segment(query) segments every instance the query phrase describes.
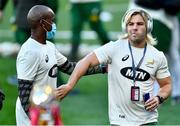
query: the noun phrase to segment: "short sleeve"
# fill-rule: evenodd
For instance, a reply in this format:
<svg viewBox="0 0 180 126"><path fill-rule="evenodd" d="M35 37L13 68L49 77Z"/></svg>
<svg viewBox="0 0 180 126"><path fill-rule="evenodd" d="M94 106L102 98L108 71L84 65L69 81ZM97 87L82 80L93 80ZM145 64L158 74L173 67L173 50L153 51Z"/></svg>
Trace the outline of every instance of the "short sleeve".
<svg viewBox="0 0 180 126"><path fill-rule="evenodd" d="M40 61L40 57L39 53L35 52L36 51L32 51L28 50L30 51L21 51L18 55L16 63L17 73L17 75L18 79L33 80L34 80L35 76L36 76Z"/></svg>
<svg viewBox="0 0 180 126"><path fill-rule="evenodd" d="M98 59L101 64L111 64L112 60L113 52L113 42L110 42L101 47L94 50L94 52L96 55Z"/></svg>
<svg viewBox="0 0 180 126"><path fill-rule="evenodd" d="M169 72L167 60L163 52L162 51L159 59L159 64L158 69L156 73L156 78L158 79L162 79L166 77L170 76L170 72Z"/></svg>
<svg viewBox="0 0 180 126"><path fill-rule="evenodd" d="M67 61L67 58L63 55L56 49L56 50L55 54L56 53L57 65L59 66L63 64Z"/></svg>

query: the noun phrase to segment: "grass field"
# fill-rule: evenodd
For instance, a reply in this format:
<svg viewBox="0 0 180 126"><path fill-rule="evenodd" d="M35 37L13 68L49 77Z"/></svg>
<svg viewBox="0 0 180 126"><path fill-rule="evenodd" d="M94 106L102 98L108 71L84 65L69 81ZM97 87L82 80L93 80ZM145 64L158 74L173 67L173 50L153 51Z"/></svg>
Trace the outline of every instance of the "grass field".
<svg viewBox="0 0 180 126"><path fill-rule="evenodd" d="M81 92L77 95L70 95L63 100L60 104L62 117L65 125L109 125L108 119L107 102L107 75L90 75L92 76L82 78L78 83L77 88ZM0 57L0 88L4 88L3 89L6 95L6 99L4 103L4 107L2 111L0 111L0 125L15 125L15 105L17 94L17 87L13 85L9 85L7 82L7 77L11 75L16 75L15 63L16 57ZM108 31L120 31L120 21L122 14L126 9L127 5L127 0L105 0L103 5L105 11L110 11L113 15L113 20L110 22L105 22L105 26ZM160 119L159 120L159 124L164 125L180 125L180 117L179 115L180 111L180 107L177 105L172 107L169 100L159 108ZM65 0L60 1L60 9L58 15L58 30L70 30L69 17L69 3ZM11 3L9 2L7 7L6 7L4 20L0 24L0 29L11 29L11 25L9 23L9 18L12 14ZM5 41L13 41L13 38L6 37L2 34L0 37L0 42ZM68 76L63 74L64 83L67 81ZM62 40L60 39L55 42L60 42L62 41L69 42L69 40ZM87 24L84 29L89 29ZM93 43L99 43L96 39ZM84 43L87 40L83 40Z"/></svg>

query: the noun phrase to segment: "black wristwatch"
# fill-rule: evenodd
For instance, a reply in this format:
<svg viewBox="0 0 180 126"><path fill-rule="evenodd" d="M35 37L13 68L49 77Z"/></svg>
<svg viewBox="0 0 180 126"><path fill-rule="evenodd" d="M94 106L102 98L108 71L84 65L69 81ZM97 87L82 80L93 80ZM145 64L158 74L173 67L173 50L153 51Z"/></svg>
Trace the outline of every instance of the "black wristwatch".
<svg viewBox="0 0 180 126"><path fill-rule="evenodd" d="M158 98L159 102L159 104L162 104L163 103L165 99L162 97L158 95L156 97Z"/></svg>

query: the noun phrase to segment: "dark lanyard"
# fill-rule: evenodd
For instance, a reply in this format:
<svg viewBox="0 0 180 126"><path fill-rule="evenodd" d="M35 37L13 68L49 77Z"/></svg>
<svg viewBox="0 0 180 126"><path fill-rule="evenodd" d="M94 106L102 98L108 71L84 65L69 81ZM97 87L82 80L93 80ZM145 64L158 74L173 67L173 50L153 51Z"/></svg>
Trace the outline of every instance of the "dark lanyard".
<svg viewBox="0 0 180 126"><path fill-rule="evenodd" d="M131 54L132 60L132 65L133 75L134 85L135 87L135 83L136 79L135 80L136 76L136 72L137 68L139 68L141 65L144 59L147 48L147 44L145 44L145 46L144 50L143 55L137 66L135 68L134 58L132 53L132 49L130 43L131 42L127 42L129 43L129 49Z"/></svg>

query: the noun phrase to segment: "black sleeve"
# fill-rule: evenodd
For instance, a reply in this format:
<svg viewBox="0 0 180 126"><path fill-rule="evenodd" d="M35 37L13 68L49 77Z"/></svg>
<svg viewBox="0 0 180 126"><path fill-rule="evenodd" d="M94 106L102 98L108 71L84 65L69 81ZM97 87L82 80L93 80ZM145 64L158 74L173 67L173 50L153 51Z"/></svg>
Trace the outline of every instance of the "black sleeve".
<svg viewBox="0 0 180 126"><path fill-rule="evenodd" d="M168 14L173 15L178 15L176 14L180 13L180 0L163 0L164 2L163 6L164 4L164 9Z"/></svg>
<svg viewBox="0 0 180 126"><path fill-rule="evenodd" d="M30 101L29 101L31 90L32 92L33 82L32 81L26 80L18 79L18 95L20 99L21 104L26 114L29 116L29 115L28 112L29 114Z"/></svg>
<svg viewBox="0 0 180 126"><path fill-rule="evenodd" d="M108 72L107 71L106 68L107 70L107 65L103 65L102 64L92 67L89 68L85 75L90 75L94 74L103 73L103 74Z"/></svg>
<svg viewBox="0 0 180 126"><path fill-rule="evenodd" d="M8 1L9 0L0 0L0 10L3 10L5 7Z"/></svg>
<svg viewBox="0 0 180 126"><path fill-rule="evenodd" d="M156 10L162 8L163 5L162 2L163 1L165 0L135 0L135 3L140 6L147 8Z"/></svg>
<svg viewBox="0 0 180 126"><path fill-rule="evenodd" d="M63 65L59 66L58 65L58 70L69 75L71 75L71 74L73 71L76 65L76 62L70 62L67 60Z"/></svg>
<svg viewBox="0 0 180 126"><path fill-rule="evenodd" d="M69 75L72 73L77 63L75 62L70 62L67 60L63 65L59 66L58 67L59 71L60 71ZM98 65L94 67L90 67L87 71L85 75L88 75L100 73L106 73L106 70L107 66L105 65Z"/></svg>
<svg viewBox="0 0 180 126"><path fill-rule="evenodd" d="M2 109L3 105L3 100L5 100L5 96L2 90L0 90L0 111Z"/></svg>

